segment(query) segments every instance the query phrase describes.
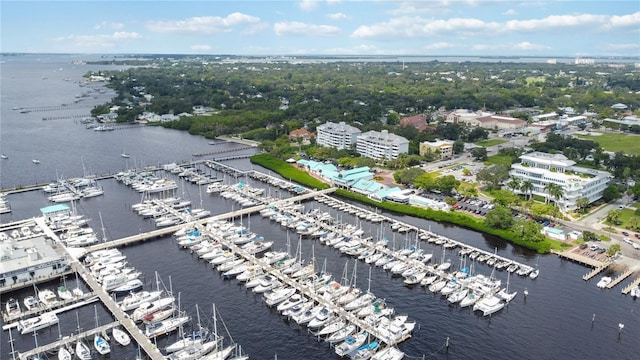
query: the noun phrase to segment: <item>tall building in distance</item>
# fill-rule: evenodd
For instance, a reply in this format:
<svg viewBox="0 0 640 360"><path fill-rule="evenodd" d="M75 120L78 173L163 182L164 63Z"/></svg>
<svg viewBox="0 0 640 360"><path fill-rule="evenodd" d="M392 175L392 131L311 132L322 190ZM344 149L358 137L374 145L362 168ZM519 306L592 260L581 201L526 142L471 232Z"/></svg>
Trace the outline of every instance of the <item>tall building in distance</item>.
<svg viewBox="0 0 640 360"><path fill-rule="evenodd" d="M557 202L560 208L566 211L576 209L576 200L580 198L587 198L590 203L600 199L612 176L609 172L575 166L575 162L560 154L551 154L539 152L534 152L520 156L521 163L512 165L510 175L522 182L527 181L531 182L533 186L532 194L541 196ZM555 184L561 186L563 195L560 199L555 199L547 190L547 184Z"/></svg>
<svg viewBox="0 0 640 360"><path fill-rule="evenodd" d="M337 123L328 122L320 125L316 128L317 135L316 144L323 146L334 147L340 150L349 148L357 142L357 137L362 133L358 128L348 125L343 122Z"/></svg>
<svg viewBox="0 0 640 360"><path fill-rule="evenodd" d="M356 151L362 156L372 158L378 160L386 159L387 160L396 160L401 153L408 153L409 142L406 138L390 133L386 130L382 130L381 132L375 131L370 131L363 133L357 137Z"/></svg>

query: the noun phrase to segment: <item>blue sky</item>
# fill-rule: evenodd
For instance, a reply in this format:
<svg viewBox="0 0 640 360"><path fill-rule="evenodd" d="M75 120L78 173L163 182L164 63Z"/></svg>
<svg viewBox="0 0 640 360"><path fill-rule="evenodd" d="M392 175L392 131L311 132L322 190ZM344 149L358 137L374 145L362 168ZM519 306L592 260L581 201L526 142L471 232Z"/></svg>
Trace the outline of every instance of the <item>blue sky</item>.
<svg viewBox="0 0 640 360"><path fill-rule="evenodd" d="M0 0L1 32L0 51L6 52L129 53L300 55L466 55L583 56L640 56L640 1L536 1L478 0L388 1L377 0L357 1L345 0L253 1L15 1Z"/></svg>

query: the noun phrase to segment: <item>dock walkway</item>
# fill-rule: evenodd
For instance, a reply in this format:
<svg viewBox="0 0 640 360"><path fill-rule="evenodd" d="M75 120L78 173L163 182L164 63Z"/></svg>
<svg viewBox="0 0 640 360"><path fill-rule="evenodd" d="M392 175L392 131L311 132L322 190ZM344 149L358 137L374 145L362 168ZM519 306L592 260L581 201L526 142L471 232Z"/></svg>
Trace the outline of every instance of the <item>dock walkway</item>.
<svg viewBox="0 0 640 360"><path fill-rule="evenodd" d="M113 328L119 325L119 322L116 321L78 334L63 338L57 341L44 345L38 347L18 355L19 359L30 359L34 356L40 354L52 351L62 346L66 346L71 343L74 343L80 340Z"/></svg>
<svg viewBox="0 0 640 360"><path fill-rule="evenodd" d="M622 290L622 294L627 295L630 293L633 288L640 285L640 276L637 277L637 278L625 287Z"/></svg>
<svg viewBox="0 0 640 360"><path fill-rule="evenodd" d="M633 270L628 270L614 279L606 286L607 289L611 289L612 288L621 282L628 277L633 273Z"/></svg>
<svg viewBox="0 0 640 360"><path fill-rule="evenodd" d="M573 248L562 252L554 251L556 250L551 250L551 252L558 255L559 257L571 260L579 263L585 265L595 268L603 267L606 263L572 252L577 248Z"/></svg>

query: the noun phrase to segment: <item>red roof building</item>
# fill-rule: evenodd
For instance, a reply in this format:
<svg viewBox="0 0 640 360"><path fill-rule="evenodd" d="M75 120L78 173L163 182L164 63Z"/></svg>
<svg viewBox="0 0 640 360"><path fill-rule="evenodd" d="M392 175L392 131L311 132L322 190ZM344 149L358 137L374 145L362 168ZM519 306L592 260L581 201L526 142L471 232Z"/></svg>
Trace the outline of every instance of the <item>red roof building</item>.
<svg viewBox="0 0 640 360"><path fill-rule="evenodd" d="M424 115L414 115L416 116L406 117L401 119L400 121L400 125L403 126L409 126L413 127L419 131L420 132L421 132L425 131L428 127L426 120L426 116Z"/></svg>
<svg viewBox="0 0 640 360"><path fill-rule="evenodd" d="M290 140L295 141L299 138L302 138L303 142L309 142L311 138L315 138L315 134L314 133L307 130L307 129L302 128L300 129L292 130L289 134L288 136Z"/></svg>

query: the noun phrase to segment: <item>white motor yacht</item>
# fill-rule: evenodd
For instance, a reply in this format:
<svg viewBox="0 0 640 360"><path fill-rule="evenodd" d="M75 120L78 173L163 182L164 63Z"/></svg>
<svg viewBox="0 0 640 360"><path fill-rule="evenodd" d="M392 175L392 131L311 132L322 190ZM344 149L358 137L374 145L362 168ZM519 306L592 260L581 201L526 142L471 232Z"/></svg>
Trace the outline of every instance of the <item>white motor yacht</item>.
<svg viewBox="0 0 640 360"><path fill-rule="evenodd" d="M506 305L501 299L496 296L490 296L480 300L476 302L473 308L474 311L482 311L483 316L488 316L502 309Z"/></svg>
<svg viewBox="0 0 640 360"><path fill-rule="evenodd" d="M56 324L60 321L59 320L56 314L52 312L46 312L37 316L19 321L17 327L21 334L25 334L34 332L38 330L46 328Z"/></svg>

